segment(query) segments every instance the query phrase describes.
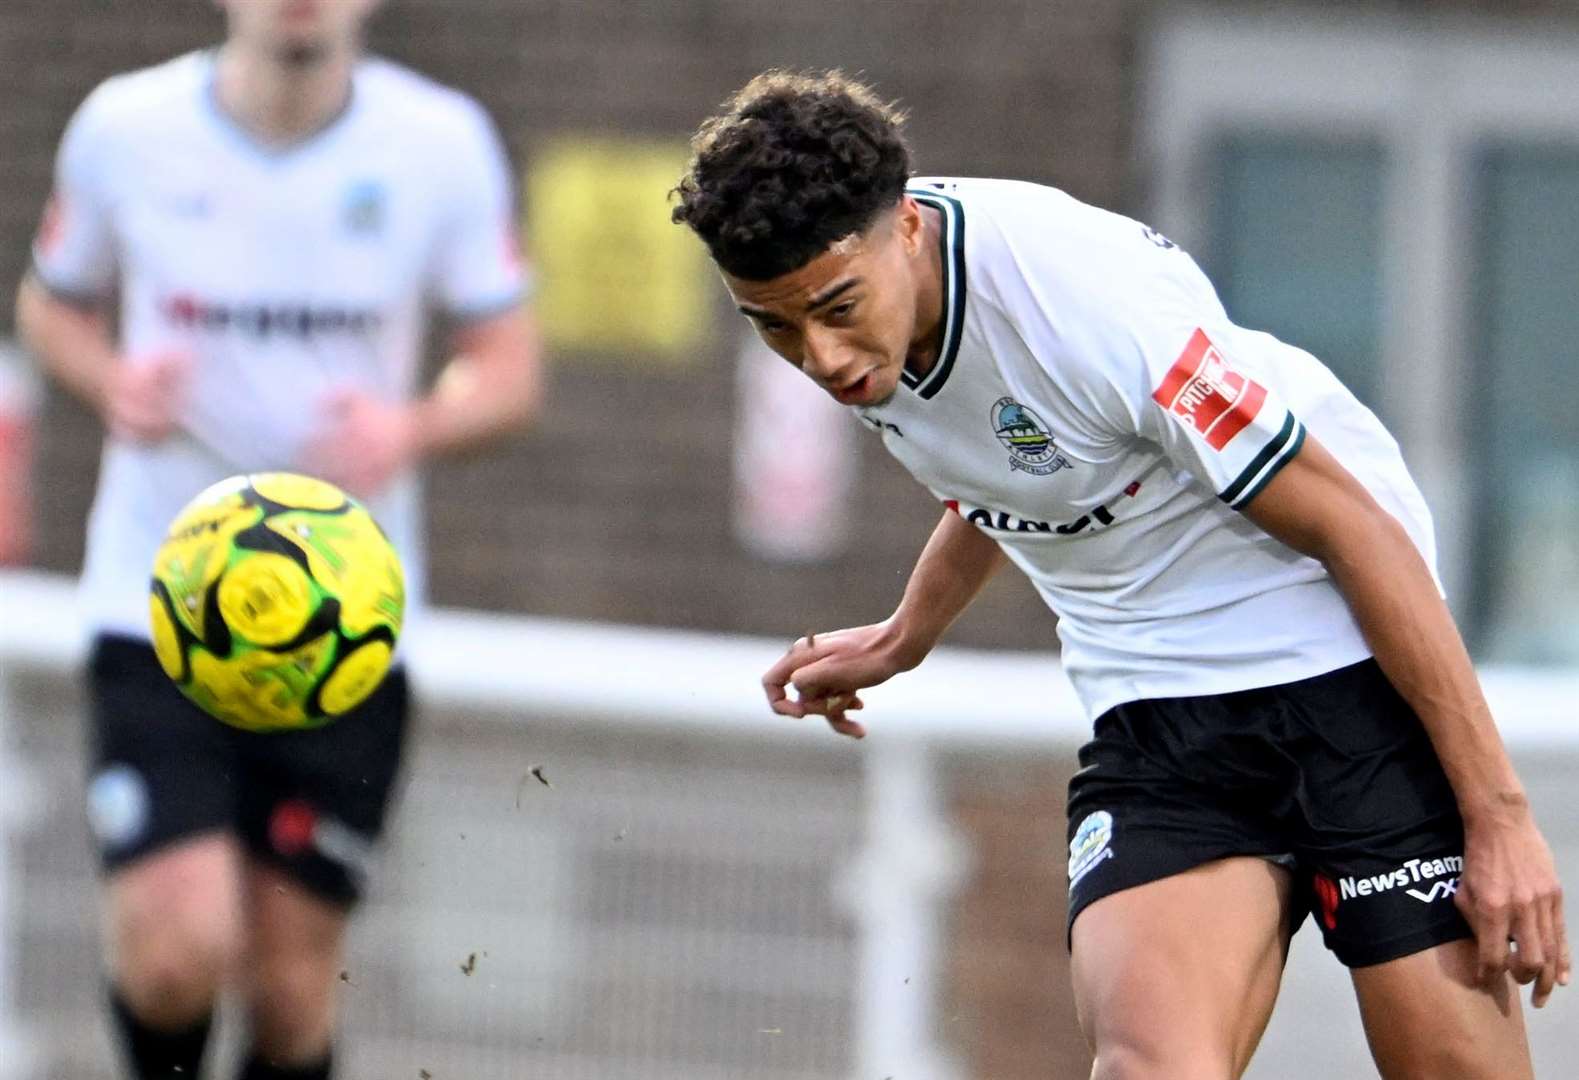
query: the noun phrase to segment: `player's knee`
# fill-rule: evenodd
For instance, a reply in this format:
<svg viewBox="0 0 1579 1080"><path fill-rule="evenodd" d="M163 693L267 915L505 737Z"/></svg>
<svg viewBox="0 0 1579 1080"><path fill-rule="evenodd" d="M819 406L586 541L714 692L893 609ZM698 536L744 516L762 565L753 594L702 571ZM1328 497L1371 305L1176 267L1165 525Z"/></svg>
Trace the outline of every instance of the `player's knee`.
<svg viewBox="0 0 1579 1080"><path fill-rule="evenodd" d="M1400 1060L1381 1064L1380 1068L1385 1080L1437 1080L1442 1077L1452 1077L1456 1080L1514 1080L1531 1075L1526 1062L1521 1062L1516 1055L1500 1053L1477 1039L1473 1030L1455 1032L1445 1031L1430 1040L1430 1046L1414 1046L1406 1055L1397 1055Z"/></svg>
<svg viewBox="0 0 1579 1080"><path fill-rule="evenodd" d="M1098 1039L1090 1080L1233 1080L1237 1073L1228 1055L1203 1046L1167 1046L1159 1043L1119 1037Z"/></svg>
<svg viewBox="0 0 1579 1080"><path fill-rule="evenodd" d="M180 1026L207 1015L232 967L234 949L226 934L214 926L168 923L159 927L122 924L114 938L114 980L133 1012L143 1021L158 1026Z"/></svg>

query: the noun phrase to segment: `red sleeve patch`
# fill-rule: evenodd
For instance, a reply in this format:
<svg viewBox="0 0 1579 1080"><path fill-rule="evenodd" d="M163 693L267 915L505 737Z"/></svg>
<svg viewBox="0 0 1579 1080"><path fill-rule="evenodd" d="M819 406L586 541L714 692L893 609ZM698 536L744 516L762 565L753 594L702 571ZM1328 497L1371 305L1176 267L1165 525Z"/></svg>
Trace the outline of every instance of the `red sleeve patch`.
<svg viewBox="0 0 1579 1080"><path fill-rule="evenodd" d="M1257 416L1267 396L1265 388L1231 369L1222 354L1202 330L1197 328L1182 354L1153 393L1153 399L1169 411L1195 427L1213 449L1220 451Z"/></svg>
<svg viewBox="0 0 1579 1080"><path fill-rule="evenodd" d="M64 202L58 193L52 193L46 203L35 241L39 249L46 255L53 254L59 243L63 233L64 221Z"/></svg>

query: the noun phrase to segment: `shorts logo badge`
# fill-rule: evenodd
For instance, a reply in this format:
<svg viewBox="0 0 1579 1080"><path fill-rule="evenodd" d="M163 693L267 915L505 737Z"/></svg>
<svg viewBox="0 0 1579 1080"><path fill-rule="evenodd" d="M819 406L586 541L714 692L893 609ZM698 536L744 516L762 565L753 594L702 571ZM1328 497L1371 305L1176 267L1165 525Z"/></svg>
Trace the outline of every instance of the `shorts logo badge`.
<svg viewBox="0 0 1579 1080"><path fill-rule="evenodd" d="M148 827L151 806L147 781L141 772L125 764L114 764L98 772L89 783L87 791L87 815L91 830L105 849L127 848L144 835Z"/></svg>
<svg viewBox="0 0 1579 1080"><path fill-rule="evenodd" d="M270 844L278 854L289 857L303 854L313 847L319 820L318 815L312 806L303 800L291 799L277 804L270 818L268 828Z"/></svg>
<svg viewBox="0 0 1579 1080"><path fill-rule="evenodd" d="M1069 845L1068 877L1071 890L1087 874L1098 865L1114 856L1114 852L1111 846L1113 820L1110 812L1099 810L1086 816L1077 829L1074 838Z"/></svg>
<svg viewBox="0 0 1579 1080"><path fill-rule="evenodd" d="M991 417L994 433L998 440L1010 453L1010 466L1012 471L1024 471L1033 475L1049 475L1062 469L1073 468L1072 463L1059 450L1050 431L1036 414L1010 397L997 399L992 408Z"/></svg>
<svg viewBox="0 0 1579 1080"><path fill-rule="evenodd" d="M320 813L314 806L302 799L288 799L276 805L269 821L269 840L275 851L284 857L298 857L313 853L338 864L355 879L365 875L372 853L372 846L369 839L335 818Z"/></svg>

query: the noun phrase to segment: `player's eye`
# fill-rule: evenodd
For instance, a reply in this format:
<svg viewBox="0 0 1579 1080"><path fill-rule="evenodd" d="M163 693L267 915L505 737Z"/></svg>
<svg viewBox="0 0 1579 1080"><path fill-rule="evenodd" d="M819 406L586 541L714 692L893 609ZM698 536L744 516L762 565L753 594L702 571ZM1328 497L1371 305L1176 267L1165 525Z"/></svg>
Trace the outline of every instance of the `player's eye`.
<svg viewBox="0 0 1579 1080"><path fill-rule="evenodd" d="M857 301L853 300L847 300L830 309L829 314L830 318L837 319L844 319L849 317L857 305Z"/></svg>
<svg viewBox="0 0 1579 1080"><path fill-rule="evenodd" d="M779 320L758 318L757 323L760 330L765 334L777 334L782 332L787 328L787 324Z"/></svg>

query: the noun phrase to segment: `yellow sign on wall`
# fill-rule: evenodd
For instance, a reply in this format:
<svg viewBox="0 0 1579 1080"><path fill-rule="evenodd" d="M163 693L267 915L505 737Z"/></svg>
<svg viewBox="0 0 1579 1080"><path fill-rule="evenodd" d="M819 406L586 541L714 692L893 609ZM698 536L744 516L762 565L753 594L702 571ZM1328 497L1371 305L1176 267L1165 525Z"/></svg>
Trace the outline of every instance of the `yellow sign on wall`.
<svg viewBox="0 0 1579 1080"><path fill-rule="evenodd" d="M688 155L684 145L623 139L562 137L536 149L527 177L528 239L541 284L535 305L550 346L580 352L638 353L681 365L690 361L709 331L709 290L715 287L705 249L690 231L670 222L668 193L684 170Z"/></svg>

